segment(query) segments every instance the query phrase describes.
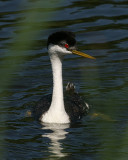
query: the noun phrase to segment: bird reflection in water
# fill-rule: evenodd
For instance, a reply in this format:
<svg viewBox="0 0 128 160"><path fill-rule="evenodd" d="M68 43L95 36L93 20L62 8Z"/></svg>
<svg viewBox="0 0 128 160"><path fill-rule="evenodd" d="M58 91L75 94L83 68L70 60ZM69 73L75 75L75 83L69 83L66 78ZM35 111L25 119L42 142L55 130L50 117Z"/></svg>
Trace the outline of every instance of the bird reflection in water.
<svg viewBox="0 0 128 160"><path fill-rule="evenodd" d="M62 141L60 141L65 139L67 134L68 134L68 130L67 132L66 129L69 128L70 124L50 124L46 123L45 125L43 122L43 126L42 129L44 130L48 130L48 131L48 132L47 132L42 135L42 137L46 137L50 139L51 142L50 143L48 148L50 153L51 157L65 157L69 154L63 152L63 148ZM53 132L49 132L50 129L50 131L51 131Z"/></svg>

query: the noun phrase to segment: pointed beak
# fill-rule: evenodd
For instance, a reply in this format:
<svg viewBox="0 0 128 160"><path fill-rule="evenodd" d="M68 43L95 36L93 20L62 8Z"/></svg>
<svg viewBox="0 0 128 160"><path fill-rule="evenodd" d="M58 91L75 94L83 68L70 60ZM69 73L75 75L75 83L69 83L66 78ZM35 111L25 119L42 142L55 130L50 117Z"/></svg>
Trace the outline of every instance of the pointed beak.
<svg viewBox="0 0 128 160"><path fill-rule="evenodd" d="M97 59L94 57L89 55L79 51L75 50L71 50L72 53L83 57L93 59Z"/></svg>

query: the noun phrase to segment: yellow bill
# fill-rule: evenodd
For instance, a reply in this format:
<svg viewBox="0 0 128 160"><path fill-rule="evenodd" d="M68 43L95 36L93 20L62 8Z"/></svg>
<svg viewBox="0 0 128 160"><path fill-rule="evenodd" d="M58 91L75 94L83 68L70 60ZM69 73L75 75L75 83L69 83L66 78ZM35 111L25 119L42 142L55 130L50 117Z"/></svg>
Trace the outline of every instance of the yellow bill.
<svg viewBox="0 0 128 160"><path fill-rule="evenodd" d="M74 54L85 57L85 58L96 59L95 57L89 55L82 52L75 50L70 51Z"/></svg>

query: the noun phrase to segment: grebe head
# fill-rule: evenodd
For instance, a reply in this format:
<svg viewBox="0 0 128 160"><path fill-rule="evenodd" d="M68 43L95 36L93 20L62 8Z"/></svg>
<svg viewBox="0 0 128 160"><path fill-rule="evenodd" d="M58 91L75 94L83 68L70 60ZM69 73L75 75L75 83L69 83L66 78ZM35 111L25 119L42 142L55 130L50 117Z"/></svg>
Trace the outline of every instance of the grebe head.
<svg viewBox="0 0 128 160"><path fill-rule="evenodd" d="M58 31L60 32L56 32L52 34L48 37L47 46L49 55L52 56L50 55L55 55L59 57L63 57L65 55L71 54L75 54L88 58L95 59L95 58L84 53L76 50L77 47L76 46L75 34L73 32L67 31Z"/></svg>
<svg viewBox="0 0 128 160"><path fill-rule="evenodd" d="M62 56L68 54L72 54L71 50L75 50L76 49L76 45L75 34L71 32L67 31L58 31L60 32L56 32L50 35L48 38L47 46L49 54L51 55L52 54L57 54L61 56L62 54Z"/></svg>

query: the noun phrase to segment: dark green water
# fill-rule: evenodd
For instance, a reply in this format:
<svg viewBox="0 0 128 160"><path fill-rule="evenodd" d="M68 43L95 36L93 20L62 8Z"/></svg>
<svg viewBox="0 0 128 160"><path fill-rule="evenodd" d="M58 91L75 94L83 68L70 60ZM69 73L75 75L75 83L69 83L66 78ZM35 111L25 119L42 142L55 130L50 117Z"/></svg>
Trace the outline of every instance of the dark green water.
<svg viewBox="0 0 128 160"><path fill-rule="evenodd" d="M5 87L1 89L0 118L0 129L1 137L0 150L5 156L0 159L15 160L23 159L28 160L56 159L97 160L126 160L128 156L128 68L128 2L125 0L113 0L105 1L91 0L93 1L82 0L56 1L50 0L44 5L36 6L38 1L30 0L25 0L21 2L18 0L5 0L0 2L0 60L1 68L3 61L12 56L10 49L16 41L14 37L18 37L20 32L25 29L22 22L29 21L33 21L34 17L30 19L26 20L30 11L38 12L38 18L34 22L37 26L36 31L40 31L34 39L34 44L26 51L19 56L23 60L13 61L11 58L11 63L6 63L1 70L2 78L6 72L8 75L9 66L13 63L17 64L16 68L11 70L10 74L12 80L8 82L10 87ZM66 30L73 31L76 35L79 49L91 55L96 57L96 60L85 59L73 55L66 57L63 66L63 75L64 87L68 81L75 83L76 87L80 94L85 95L92 107L89 115L80 122L72 125L57 125L51 124L47 125L41 124L28 117L27 112L30 108L32 103L37 101L44 95L52 92L52 73L48 55L46 49L46 43L48 35L59 30ZM27 36L24 36L22 40L24 42ZM30 32L28 29L26 35ZM4 82L8 80L5 77ZM2 80L0 84L4 84ZM45 21L48 23L44 25ZM30 35L34 34L33 31ZM31 36L29 40L31 41Z"/></svg>

